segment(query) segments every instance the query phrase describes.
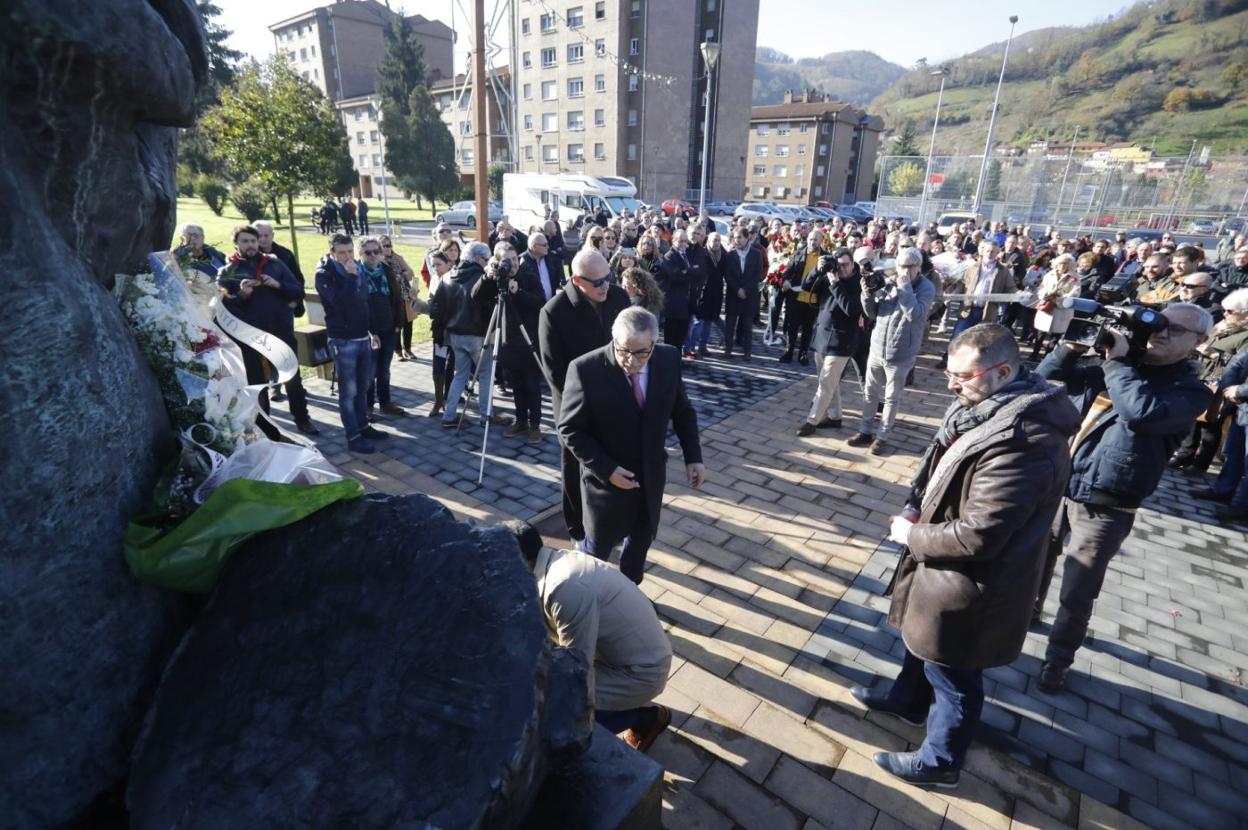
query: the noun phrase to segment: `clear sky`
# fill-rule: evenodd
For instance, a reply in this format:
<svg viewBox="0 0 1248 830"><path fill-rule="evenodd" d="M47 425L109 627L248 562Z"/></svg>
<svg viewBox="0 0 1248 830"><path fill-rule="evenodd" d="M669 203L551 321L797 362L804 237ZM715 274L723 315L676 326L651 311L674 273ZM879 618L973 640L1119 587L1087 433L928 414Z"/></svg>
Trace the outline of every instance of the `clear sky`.
<svg viewBox="0 0 1248 830"><path fill-rule="evenodd" d="M820 56L829 52L856 49L873 51L886 59L907 67L923 56L933 63L969 52L1005 38L1009 32L1008 15L1019 14L1018 33L1056 25L1083 25L1125 9L1124 0L1051 0L1035 5L1017 0L963 0L955 4L943 4L933 0L891 0L887 5L851 0L760 0L759 45L778 49L796 58ZM321 0L215 0L222 9L221 23L234 32L230 44L245 53L262 58L272 53L273 43L267 25L330 2ZM391 0L392 8L440 20L459 29L469 27L460 9L471 9L472 2L455 4L453 0ZM462 69L469 40L462 35L455 51L456 69ZM496 37L500 45L506 44L506 17ZM498 0L486 0L487 18ZM499 55L496 64L506 63L506 55ZM661 0L684 3L696 0Z"/></svg>

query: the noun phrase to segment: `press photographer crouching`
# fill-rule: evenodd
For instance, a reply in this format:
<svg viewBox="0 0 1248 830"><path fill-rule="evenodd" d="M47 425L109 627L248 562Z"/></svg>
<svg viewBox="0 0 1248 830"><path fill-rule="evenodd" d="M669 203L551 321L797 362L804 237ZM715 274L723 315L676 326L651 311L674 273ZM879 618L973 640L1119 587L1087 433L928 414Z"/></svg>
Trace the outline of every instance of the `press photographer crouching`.
<svg viewBox="0 0 1248 830"><path fill-rule="evenodd" d="M1209 311L1191 304L1175 303L1158 312L1139 306L1115 309L1084 300L1067 300L1078 310L1096 313L1092 335L1084 338L1080 327L1071 326L1066 337L1036 369L1046 379L1062 382L1084 418L1072 444L1072 472L1054 526L1044 577L1039 590L1033 621L1038 620L1059 553L1066 551L1058 613L1054 621L1038 683L1041 690L1052 694L1062 690L1075 654L1083 642L1107 567L1132 529L1137 508L1157 487L1168 459L1200 413L1206 410L1211 397L1190 357L1214 325Z"/></svg>

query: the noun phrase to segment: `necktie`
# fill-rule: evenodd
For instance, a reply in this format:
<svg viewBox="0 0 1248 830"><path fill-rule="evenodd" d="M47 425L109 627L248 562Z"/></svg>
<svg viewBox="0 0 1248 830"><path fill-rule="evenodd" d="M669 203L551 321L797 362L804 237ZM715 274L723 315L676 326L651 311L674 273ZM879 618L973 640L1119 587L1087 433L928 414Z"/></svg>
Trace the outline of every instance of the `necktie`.
<svg viewBox="0 0 1248 830"><path fill-rule="evenodd" d="M644 409L645 397L645 392L641 383L641 374L637 373L629 376L635 399L638 405L639 409Z"/></svg>

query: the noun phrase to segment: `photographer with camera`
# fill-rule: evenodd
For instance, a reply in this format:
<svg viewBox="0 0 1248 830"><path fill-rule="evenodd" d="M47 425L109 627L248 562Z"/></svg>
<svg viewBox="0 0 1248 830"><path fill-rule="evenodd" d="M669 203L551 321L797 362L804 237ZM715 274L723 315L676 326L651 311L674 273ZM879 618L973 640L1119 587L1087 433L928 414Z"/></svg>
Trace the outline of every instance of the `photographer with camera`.
<svg viewBox="0 0 1248 830"><path fill-rule="evenodd" d="M507 371L512 390L516 414L515 423L504 432L504 437L525 436L531 444L541 443L541 371L537 362L536 349L539 313L547 300L536 265L530 262L528 267L521 267L515 251L504 241L495 246L495 253L486 274L492 265L499 283L503 317L500 362ZM534 234L528 241L542 251L546 244L544 234Z"/></svg>
<svg viewBox="0 0 1248 830"><path fill-rule="evenodd" d="M840 429L842 425L840 383L843 372L857 350L865 318L861 302L862 287L859 274L849 249L841 247L829 256L821 257L815 271L803 281L803 289L819 297L820 305L813 338L813 348L818 369L817 389L808 418L797 430L798 437L810 436L818 428Z"/></svg>
<svg viewBox="0 0 1248 830"><path fill-rule="evenodd" d="M474 241L466 246L458 266L441 280L430 305L431 321L437 332L446 332L443 336L454 354L455 374L448 393L441 425L445 430L457 427L461 419L457 412L461 396L479 362L478 408L484 413L486 401L490 399L493 377L493 354L486 341L493 310L498 299L497 262L491 261L489 248L484 242ZM511 423L503 416L494 414L490 423L498 425Z"/></svg>
<svg viewBox="0 0 1248 830"><path fill-rule="evenodd" d="M1195 348L1205 340L1214 322L1207 311L1192 304L1174 303L1158 315L1132 308L1133 318L1155 317L1151 335L1138 326L1128 327L1131 336L1114 328L1105 328L1101 359L1082 360L1089 346L1062 341L1036 370L1043 378L1063 382L1084 418L1072 445L1072 471L1054 527L1044 577L1039 590L1033 619L1038 619L1060 552L1066 553L1058 610L1037 685L1043 692L1056 693L1064 687L1066 675L1084 639L1108 565L1131 530L1139 504L1157 487L1170 455L1199 414L1207 408L1210 394L1190 359ZM1132 341L1144 345L1132 349Z"/></svg>

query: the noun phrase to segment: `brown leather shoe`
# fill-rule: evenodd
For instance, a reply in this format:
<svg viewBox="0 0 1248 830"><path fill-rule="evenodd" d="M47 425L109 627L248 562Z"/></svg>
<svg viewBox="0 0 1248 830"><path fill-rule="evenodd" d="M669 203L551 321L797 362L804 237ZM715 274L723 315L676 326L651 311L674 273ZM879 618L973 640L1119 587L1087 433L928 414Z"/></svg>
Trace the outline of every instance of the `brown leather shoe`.
<svg viewBox="0 0 1248 830"><path fill-rule="evenodd" d="M809 421L805 421L796 431L796 435L799 437L805 437L814 434L816 427L817 426Z"/></svg>
<svg viewBox="0 0 1248 830"><path fill-rule="evenodd" d="M506 429L503 433L505 437L513 437L528 431L528 426L527 422L520 422L518 421Z"/></svg>
<svg viewBox="0 0 1248 830"><path fill-rule="evenodd" d="M655 704L649 707L656 711L651 724L640 732L631 728L620 734L620 738L632 748L642 753L647 752L657 738L671 724L671 712L666 706Z"/></svg>
<svg viewBox="0 0 1248 830"><path fill-rule="evenodd" d="M380 405L380 410L385 413L398 416L406 415L406 410L391 402L384 404Z"/></svg>
<svg viewBox="0 0 1248 830"><path fill-rule="evenodd" d="M864 447L872 444L874 439L872 435L860 432L858 432L845 441L849 446L856 447Z"/></svg>
<svg viewBox="0 0 1248 830"><path fill-rule="evenodd" d="M499 413L494 413L489 418L490 425L495 426L501 426L510 425L513 421L512 417Z"/></svg>
<svg viewBox="0 0 1248 830"><path fill-rule="evenodd" d="M540 444L543 439L543 434L539 425L531 425L528 430L528 440L530 444Z"/></svg>
<svg viewBox="0 0 1248 830"><path fill-rule="evenodd" d="M870 453L877 456L885 454L888 448L887 444L884 440L876 438L871 444L869 450Z"/></svg>

